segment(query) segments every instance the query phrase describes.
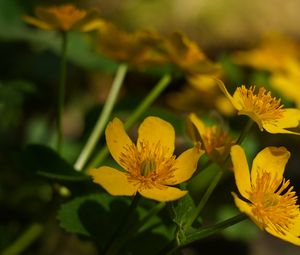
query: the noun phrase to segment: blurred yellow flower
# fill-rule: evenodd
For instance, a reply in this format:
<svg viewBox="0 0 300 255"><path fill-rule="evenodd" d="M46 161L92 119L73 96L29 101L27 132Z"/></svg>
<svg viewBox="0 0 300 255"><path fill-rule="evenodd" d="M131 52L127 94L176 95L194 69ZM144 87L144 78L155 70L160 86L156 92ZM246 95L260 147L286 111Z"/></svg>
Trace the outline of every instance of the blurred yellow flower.
<svg viewBox="0 0 300 255"><path fill-rule="evenodd" d="M98 29L98 33L97 46L100 52L105 55L109 57L119 61L128 63L137 67L142 68L149 65L163 64L167 62L167 59L160 48L161 47L162 39L156 32L149 30L138 30L131 33L121 30L112 23L106 22Z"/></svg>
<svg viewBox="0 0 300 255"><path fill-rule="evenodd" d="M196 43L184 35L178 32L175 32L168 37L164 42L164 49L170 61L176 65L181 69L188 74L203 74L214 73L220 69L218 65L210 61Z"/></svg>
<svg viewBox="0 0 300 255"><path fill-rule="evenodd" d="M296 59L300 57L300 48L298 44L294 41L289 38L279 34L270 34L265 37L257 47L251 50L245 51L241 51L237 52L233 55L233 59L237 64L246 65L253 67L257 69L265 70L270 71L275 71L282 70L288 62L292 59Z"/></svg>
<svg viewBox="0 0 300 255"><path fill-rule="evenodd" d="M93 178L94 182L99 184L112 195L120 195L131 196L139 192L142 196L159 201L167 201L179 199L188 192L171 186L181 183L189 179L196 170L198 160L203 153L198 143L192 148L185 151L177 158L173 155L175 143L175 131L171 124L157 117L147 117L142 123L138 130L138 134L137 145L134 144L126 133L122 122L116 118L107 125L106 132L106 138L107 144L112 156L116 161L125 171L121 171L107 166L103 166L97 169L92 169L88 172Z"/></svg>
<svg viewBox="0 0 300 255"><path fill-rule="evenodd" d="M195 74L193 75L189 75L186 77L188 82L189 83L185 84L181 90L170 93L167 96L167 103L172 107L178 110L188 112L199 111L199 109L206 111L216 110L222 114L229 116L234 114L234 108L223 93L219 89L215 76L211 74Z"/></svg>
<svg viewBox="0 0 300 255"><path fill-rule="evenodd" d="M270 77L270 85L276 90L285 98L295 103L298 109L300 109L300 62L298 61L290 61L286 66L284 70L273 73Z"/></svg>
<svg viewBox="0 0 300 255"><path fill-rule="evenodd" d="M265 130L270 133L281 133L300 134L286 129L296 127L299 125L300 117L300 110L292 108L284 108L279 99L271 96L271 92L262 87L258 88L252 86L248 89L243 85L237 88L232 96L230 95L222 81L218 80L219 87L231 102L238 112L239 115L248 115L251 119L257 123L261 131Z"/></svg>
<svg viewBox="0 0 300 255"><path fill-rule="evenodd" d="M36 17L32 16L25 15L23 18L26 22L39 28L47 30L55 30L68 31L74 29L82 31L89 31L98 27L96 23L101 20L97 16L96 12L92 11L87 12L87 11L76 8L73 4L64 4L64 5L45 7L39 7L35 8L34 12Z"/></svg>
<svg viewBox="0 0 300 255"><path fill-rule="evenodd" d="M268 147L259 152L254 159L250 173L245 153L242 147L238 145L234 145L231 150L231 156L233 164L235 179L241 198L233 192L235 203L239 210L248 215L254 223L272 235L296 245L300 245L300 216L299 205L297 205L297 196L290 185L290 181L283 178L284 168L291 154L283 147Z"/></svg>
<svg viewBox="0 0 300 255"><path fill-rule="evenodd" d="M220 164L224 163L225 158L229 155L230 149L234 142L233 141L227 132L225 132L219 125L206 126L196 114L192 113L188 115L187 122L188 133L192 140L196 142L200 141L208 157L214 162Z"/></svg>

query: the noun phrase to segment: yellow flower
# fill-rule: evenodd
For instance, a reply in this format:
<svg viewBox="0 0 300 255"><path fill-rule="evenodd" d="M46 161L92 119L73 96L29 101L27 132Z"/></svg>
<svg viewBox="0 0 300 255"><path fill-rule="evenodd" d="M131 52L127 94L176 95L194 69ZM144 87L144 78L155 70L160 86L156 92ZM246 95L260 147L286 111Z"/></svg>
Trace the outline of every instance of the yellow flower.
<svg viewBox="0 0 300 255"><path fill-rule="evenodd" d="M221 113L225 115L229 116L234 114L234 109L232 105L220 90L216 81L216 77L210 74L196 74L192 75L187 75L186 79L188 82L181 90L167 94L167 103L173 108L187 112L198 111L200 107L203 110L207 111L216 110Z"/></svg>
<svg viewBox="0 0 300 255"><path fill-rule="evenodd" d="M216 125L206 126L196 114L192 113L188 115L187 123L188 133L193 141L200 141L204 148L206 154L212 161L220 164L224 163L225 158L229 153L231 145L232 147L233 142L228 133L221 129L221 127Z"/></svg>
<svg viewBox="0 0 300 255"><path fill-rule="evenodd" d="M279 92L282 96L291 101L295 103L298 109L300 109L300 62L298 61L290 61L290 62L286 64L286 66L284 70L273 73L270 77L270 85Z"/></svg>
<svg viewBox="0 0 300 255"><path fill-rule="evenodd" d="M167 201L179 199L188 192L171 186L181 183L189 179L197 168L197 162L203 153L198 143L192 148L185 151L177 158L173 155L175 142L175 133L171 124L157 117L147 117L142 123L138 130L138 134L137 145L134 144L126 133L122 122L116 118L107 125L106 132L106 137L107 145L112 156L116 161L125 171L121 171L107 166L103 166L97 169L92 169L88 172L93 178L94 182L99 184L112 195L119 195L132 196L139 192L142 196L159 201Z"/></svg>
<svg viewBox="0 0 300 255"><path fill-rule="evenodd" d="M96 17L95 12L89 11L91 12L86 12L85 10L77 9L74 5L70 4L65 4L63 5L57 6L43 7L39 7L35 8L34 12L37 17L29 16L25 15L23 18L26 22L39 28L47 30L55 30L68 31L72 29L77 29L83 31L88 31L94 29L99 26L95 24L101 20Z"/></svg>
<svg viewBox="0 0 300 255"><path fill-rule="evenodd" d="M272 97L271 92L262 87L258 88L252 86L248 89L243 85L237 88L232 96L230 95L222 81L218 80L219 87L231 102L238 112L239 115L246 115L248 116L257 123L261 131L264 129L270 133L281 133L300 134L292 131L286 130L286 128L291 128L299 126L300 116L300 110L292 108L284 108L279 99Z"/></svg>
<svg viewBox="0 0 300 255"><path fill-rule="evenodd" d="M107 22L100 27L99 27L98 31L97 46L100 52L101 53L109 57L117 60L122 62L126 62L137 67L142 68L148 65L152 65L163 64L167 62L167 59L160 48L161 43L162 39L158 34L153 31L144 29L145 30L138 30L131 33L122 30L117 27L111 23Z"/></svg>
<svg viewBox="0 0 300 255"><path fill-rule="evenodd" d="M279 34L271 34L266 36L265 36L258 46L252 50L236 52L233 56L234 61L238 64L251 66L252 67L263 70L274 71L282 70L289 61L299 57L299 45L294 41L289 38Z"/></svg>
<svg viewBox="0 0 300 255"><path fill-rule="evenodd" d="M290 185L290 181L283 178L284 168L291 154L283 147L268 147L259 152L255 158L252 165L251 173L249 173L249 169L245 153L242 147L238 145L234 145L231 150L231 156L233 164L235 178L237 187L242 198L239 198L237 194L232 193L236 204L239 209L250 217L253 222L257 224L260 228L265 230L269 233L279 238L292 243L296 245L300 245L300 216L299 205L297 205L297 196Z"/></svg>
<svg viewBox="0 0 300 255"><path fill-rule="evenodd" d="M169 36L165 41L164 50L165 48L166 53L170 60L172 62L185 72L189 74L203 74L214 73L219 70L220 67L209 60L195 42L191 40L187 37L180 33L175 32Z"/></svg>

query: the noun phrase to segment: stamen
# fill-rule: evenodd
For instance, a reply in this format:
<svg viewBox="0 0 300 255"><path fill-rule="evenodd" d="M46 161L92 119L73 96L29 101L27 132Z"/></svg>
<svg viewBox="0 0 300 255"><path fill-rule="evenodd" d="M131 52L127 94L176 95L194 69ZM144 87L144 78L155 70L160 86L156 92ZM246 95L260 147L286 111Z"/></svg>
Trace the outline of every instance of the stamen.
<svg viewBox="0 0 300 255"><path fill-rule="evenodd" d="M237 92L240 99L240 102L243 107L243 111L251 112L255 114L262 120L273 120L281 118L283 113L283 105L281 104L281 100L271 96L271 92L266 90L265 88L261 87L257 90L255 86L251 86L248 90L244 85L237 88Z"/></svg>
<svg viewBox="0 0 300 255"><path fill-rule="evenodd" d="M252 186L252 190L250 193L250 200L252 203L253 208L252 211L257 218L263 229L267 226L272 226L272 228L278 232L283 233L292 227L293 219L298 216L299 212L299 205L296 204L297 198L292 186L283 194L283 193L287 188L289 186L290 182L283 179L276 178L276 176L272 178L271 174L265 171L257 175L256 183Z"/></svg>
<svg viewBox="0 0 300 255"><path fill-rule="evenodd" d="M139 188L149 188L154 186L158 187L165 183L165 182L173 177L175 158L175 156L167 157L165 156L168 150L168 148L163 147L159 142L156 144L149 144L148 142L142 141L138 147L132 144L132 145L125 147L123 152L122 152L119 160L122 165L128 172L128 180L139 186Z"/></svg>

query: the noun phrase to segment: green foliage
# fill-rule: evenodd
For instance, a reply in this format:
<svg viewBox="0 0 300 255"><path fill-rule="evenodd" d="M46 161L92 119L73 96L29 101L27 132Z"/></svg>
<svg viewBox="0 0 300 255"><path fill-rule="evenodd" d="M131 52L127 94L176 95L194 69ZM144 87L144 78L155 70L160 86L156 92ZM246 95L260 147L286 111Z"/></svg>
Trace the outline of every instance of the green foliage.
<svg viewBox="0 0 300 255"><path fill-rule="evenodd" d="M192 229L191 226L187 226L187 224L190 224L190 220L193 215L196 208L195 204L191 196L188 194L178 201L173 203L172 205L173 217L173 221L176 223L177 227L177 232L176 237L178 245L179 244L185 243L186 239L186 234Z"/></svg>
<svg viewBox="0 0 300 255"><path fill-rule="evenodd" d="M106 193L99 193L78 197L62 205L59 210L57 217L60 222L61 227L68 232L77 234L95 239L101 250L106 245L114 234L119 225L124 221L135 219L130 223L130 227L126 230L115 245L122 247L123 254L140 254L143 250L143 254L153 254L154 250L159 250L167 243L170 237L170 232L163 223L161 218L156 215L152 215L152 217L147 219L147 223L141 228L144 223L144 221L151 212L150 205L153 209L153 202L147 203L143 206L139 206L135 212L131 215L131 219L123 219L129 208L130 200L123 197L115 197L111 196ZM152 246L151 240L156 243L155 247Z"/></svg>
<svg viewBox="0 0 300 255"><path fill-rule="evenodd" d="M89 179L89 177L79 172L75 171L75 169L55 152L55 151L48 147L41 145L28 145L25 149L22 155L23 162L24 164L24 168L28 171L35 173L38 175L49 178L53 180L64 181L84 181Z"/></svg>
<svg viewBox="0 0 300 255"><path fill-rule="evenodd" d="M4 131L8 129L13 128L18 125L23 113L23 105L26 98L36 92L34 84L30 82L22 80L11 80L4 82L0 82L0 114L2 117L0 124L0 130Z"/></svg>

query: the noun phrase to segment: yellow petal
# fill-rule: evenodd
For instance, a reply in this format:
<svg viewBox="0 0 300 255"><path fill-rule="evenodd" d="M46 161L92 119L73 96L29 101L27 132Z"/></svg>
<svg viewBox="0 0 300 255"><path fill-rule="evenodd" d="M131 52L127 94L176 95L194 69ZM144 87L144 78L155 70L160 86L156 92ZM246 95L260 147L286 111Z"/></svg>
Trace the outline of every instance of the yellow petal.
<svg viewBox="0 0 300 255"><path fill-rule="evenodd" d="M274 236L291 243L295 245L296 245L300 246L300 238L296 236L289 232L282 233L278 231L277 231L270 226L267 226L265 229L267 232Z"/></svg>
<svg viewBox="0 0 300 255"><path fill-rule="evenodd" d="M293 227L292 227L290 231L293 235L298 236L300 236L300 213L299 211L299 215L295 218Z"/></svg>
<svg viewBox="0 0 300 255"><path fill-rule="evenodd" d="M130 138L125 131L123 123L117 118L114 118L108 125L105 132L107 145L110 152L112 156L118 164L124 167L125 169L125 167L120 160L120 158L121 154L126 152L126 148L133 145L133 144Z"/></svg>
<svg viewBox="0 0 300 255"><path fill-rule="evenodd" d="M240 211L247 214L247 215L252 217L252 209L250 204L240 199L236 193L232 192L231 193L234 198L234 201L236 205Z"/></svg>
<svg viewBox="0 0 300 255"><path fill-rule="evenodd" d="M234 95L234 97L232 97L227 90L224 83L221 80L217 79L216 78L216 82L221 90L224 94L230 101L234 107L238 110L241 110L241 106L240 105L236 99L237 98L233 98L238 96L236 92Z"/></svg>
<svg viewBox="0 0 300 255"><path fill-rule="evenodd" d="M24 17L23 15L23 20L29 24L33 25L39 28L46 30L50 30L54 29L54 27L47 23L39 19L29 16L25 15Z"/></svg>
<svg viewBox="0 0 300 255"><path fill-rule="evenodd" d="M203 122L198 118L196 114L192 113L188 115L188 124L190 124L190 123L196 128L197 132L196 134L192 126L190 129L190 134L194 141L203 141L203 137L202 137L205 132L205 126Z"/></svg>
<svg viewBox="0 0 300 255"><path fill-rule="evenodd" d="M35 13L38 18L46 23L50 25L55 29L61 29L62 23L61 24L62 20L57 14L60 12L62 7L52 7L48 8L38 7L35 9Z"/></svg>
<svg viewBox="0 0 300 255"><path fill-rule="evenodd" d="M138 136L137 147L140 148L142 142L143 143L148 143L151 145L155 145L159 143L160 145L166 149L165 153L165 157L170 157L173 155L175 143L175 132L173 126L169 123L157 117L150 116L145 119L141 124L138 131Z"/></svg>
<svg viewBox="0 0 300 255"><path fill-rule="evenodd" d="M287 108L283 110L283 115L280 119L273 121L267 121L263 123L263 125L264 129L270 133L286 133L300 135L300 133L287 130L285 129L287 128L291 128L299 126L300 116L300 110L291 108Z"/></svg>
<svg viewBox="0 0 300 255"><path fill-rule="evenodd" d="M196 170L197 168L197 164L200 157L200 156L204 154L204 151L200 149L200 145L198 142L194 147L183 152L176 160L174 165L174 169L175 169L173 173L174 176L166 182L164 184L170 185L174 185L176 184L181 183L191 178L191 177Z"/></svg>
<svg viewBox="0 0 300 255"><path fill-rule="evenodd" d="M184 191L177 188L166 186L162 186L159 188L155 187L148 189L144 189L138 190L141 195L147 198L155 200L162 202L170 201L179 199L180 198L187 194L187 191Z"/></svg>
<svg viewBox="0 0 300 255"><path fill-rule="evenodd" d="M96 29L100 29L104 26L105 22L103 20L99 19L94 19L96 20L92 20L79 26L80 30L80 31L84 32L88 32Z"/></svg>
<svg viewBox="0 0 300 255"><path fill-rule="evenodd" d="M243 197L248 198L249 194L247 192L251 191L250 174L249 169L245 153L242 147L238 145L235 145L231 147L231 157L233 165L234 172L236 184L240 193Z"/></svg>
<svg viewBox="0 0 300 255"><path fill-rule="evenodd" d="M281 127L289 128L296 127L299 125L300 119L300 111L299 109L289 108L285 108L283 113L283 117L278 121L278 125Z"/></svg>
<svg viewBox="0 0 300 255"><path fill-rule="evenodd" d="M104 166L97 169L93 169L89 170L89 175L91 175L93 179L93 182L99 184L109 193L116 196L120 195L131 196L137 193L137 187L132 184L132 182L128 182L128 179L125 173L110 167L109 167Z"/></svg>
<svg viewBox="0 0 300 255"><path fill-rule="evenodd" d="M262 229L262 228L261 224L257 221L255 216L252 212L252 209L251 204L248 203L242 200L233 192L231 192L232 196L234 197L234 201L239 210L249 216L249 217L256 225Z"/></svg>
<svg viewBox="0 0 300 255"><path fill-rule="evenodd" d="M290 156L290 152L284 147L267 147L261 151L257 154L253 161L251 173L251 181L254 185L256 183L256 179L258 174L262 171L268 171L273 177L274 178L282 180L284 171L287 162Z"/></svg>

